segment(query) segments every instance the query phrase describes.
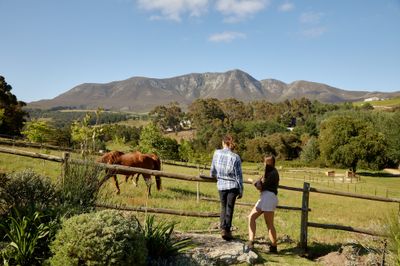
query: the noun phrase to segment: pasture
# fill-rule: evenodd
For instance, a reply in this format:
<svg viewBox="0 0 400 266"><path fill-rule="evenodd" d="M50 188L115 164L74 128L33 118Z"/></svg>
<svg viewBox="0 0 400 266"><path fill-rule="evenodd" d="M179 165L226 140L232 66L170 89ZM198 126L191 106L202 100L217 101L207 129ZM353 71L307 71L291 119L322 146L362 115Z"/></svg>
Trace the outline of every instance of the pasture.
<svg viewBox="0 0 400 266"><path fill-rule="evenodd" d="M163 191L158 192L153 185L151 198L147 197L145 184L141 176L138 187L134 187L131 180L126 184L123 176L119 176L121 192L119 196L114 193L115 187L111 180L107 181L102 188L101 203L132 206L143 206L203 212L219 212L219 207L218 203L203 201L196 202L197 183L166 178L162 178ZM309 221L319 223L332 223L351 226L378 231L382 229L386 223L387 216L391 213L399 211L399 204L379 202L320 194L310 193L310 210ZM304 180L309 182L312 187L386 197L400 198L400 178L390 176L382 172L371 173L360 170L362 181L355 183L332 182L324 173L328 170L335 170L338 175L345 175L343 169L294 168L276 161L281 175L281 185L302 188ZM285 241L279 245L280 255L261 255L276 264L289 264L306 265L315 263L298 256L299 252L295 245L299 242L300 230L300 211L279 210L276 213L276 224L279 242ZM382 248L381 238L341 231L309 228L308 240L310 252L321 253L336 250L342 243L353 242L359 245L375 248ZM30 168L43 175L49 176L55 183L61 172L60 164L41 160L0 153L0 172L6 172L17 171ZM219 218L204 218L186 217L158 214L158 219L177 222L176 230L184 232L196 230L210 231L218 226ZM235 229L233 235L243 240L247 240L247 217L251 207L236 205L233 223ZM300 207L302 194L298 192L280 189L279 196L279 205ZM219 198L215 183L199 183L200 197ZM245 184L244 196L237 202L255 203L258 197L258 193L252 185ZM200 173L197 169L168 165L163 165L162 170L167 172L196 175ZM264 223L260 218L257 222L257 238L260 243L265 243L266 229ZM24 148L19 149L61 156L62 152ZM245 163L245 169L256 169L257 165ZM145 214L137 212L139 220L144 221ZM245 175L245 178L257 179L257 176ZM72 158L79 158L78 154L72 154ZM208 170L204 170L204 174L209 175Z"/></svg>

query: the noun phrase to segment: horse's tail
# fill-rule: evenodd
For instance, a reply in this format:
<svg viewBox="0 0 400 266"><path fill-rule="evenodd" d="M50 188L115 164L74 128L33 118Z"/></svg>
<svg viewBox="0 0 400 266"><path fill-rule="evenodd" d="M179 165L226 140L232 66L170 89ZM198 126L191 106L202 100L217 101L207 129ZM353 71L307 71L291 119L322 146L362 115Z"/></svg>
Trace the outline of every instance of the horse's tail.
<svg viewBox="0 0 400 266"><path fill-rule="evenodd" d="M156 155L154 155L153 158L155 163L154 167L155 169L153 170L157 170L160 171L161 169L161 163L160 158ZM156 182L157 190L161 190L161 177L159 176L155 176Z"/></svg>

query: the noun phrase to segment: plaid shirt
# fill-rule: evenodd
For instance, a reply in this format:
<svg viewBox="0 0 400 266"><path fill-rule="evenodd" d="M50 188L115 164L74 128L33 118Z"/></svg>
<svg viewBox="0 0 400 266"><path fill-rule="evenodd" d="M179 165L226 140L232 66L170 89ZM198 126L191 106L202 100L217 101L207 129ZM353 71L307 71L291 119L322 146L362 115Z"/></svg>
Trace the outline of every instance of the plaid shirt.
<svg viewBox="0 0 400 266"><path fill-rule="evenodd" d="M243 192L243 181L241 165L241 161L240 157L227 148L215 150L213 157L210 173L211 176L217 178L217 184L218 190L227 190L235 188L238 188L241 195Z"/></svg>

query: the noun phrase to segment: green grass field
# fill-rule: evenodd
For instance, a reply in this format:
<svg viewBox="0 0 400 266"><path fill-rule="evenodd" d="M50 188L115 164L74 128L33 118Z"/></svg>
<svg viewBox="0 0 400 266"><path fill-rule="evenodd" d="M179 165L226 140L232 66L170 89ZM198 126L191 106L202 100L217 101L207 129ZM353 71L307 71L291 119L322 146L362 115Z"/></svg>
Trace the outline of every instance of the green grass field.
<svg viewBox="0 0 400 266"><path fill-rule="evenodd" d="M388 99L377 101L371 101L367 103L369 103L373 106L382 107L391 107L400 106L400 97L396 97ZM367 102L361 101L363 102L355 102L354 105L359 106L360 106L366 103Z"/></svg>
<svg viewBox="0 0 400 266"><path fill-rule="evenodd" d="M181 210L212 212L220 212L218 203L202 201L196 202L197 183L166 178L162 178L163 190L158 192L153 185L151 198L147 198L145 183L141 177L138 187L134 187L131 180L126 184L123 176L119 176L121 191L120 196L114 193L114 183L110 180L102 187L101 202L133 206L143 206ZM386 217L391 213L399 211L399 204L370 201L315 193L311 193L309 222L327 223L345 225L378 231L382 229L386 223ZM281 167L278 160L278 167L281 177L281 185L301 188L304 181L310 182L312 187L321 188L372 195L395 197L400 198L400 178L390 177L383 172L371 173L364 172L359 183L330 183L324 173L327 169ZM296 245L299 240L300 232L300 211L277 210L275 220L279 239L292 239L294 243L282 243L279 247L281 251L278 255L270 255L260 251L261 256L269 261L270 265L315 265L315 262L300 257ZM355 242L364 245L379 245L379 238L341 231L309 228L308 242L313 252L331 251L342 243ZM61 172L60 164L42 160L0 153L0 171L4 172L19 171L30 167L38 173L49 177L55 181ZM178 222L176 231L206 230L214 228L218 225L219 218L204 218L184 217L158 214L159 219ZM247 216L252 207L236 206L233 223L235 228L234 235L243 240L247 240ZM302 194L295 191L279 190L279 205L300 207ZM214 198L218 198L216 183L199 183L200 196ZM252 185L246 184L243 198L240 202L255 203L259 195L257 191ZM199 170L174 166L164 165L162 170L167 172L197 175ZM265 243L266 231L266 226L260 218L257 224L257 240ZM25 150L33 151L61 156L62 152L31 149L26 148ZM246 169L257 168L255 164L245 164ZM144 221L144 213L137 213L140 221ZM335 169L338 175L344 174L344 170ZM245 178L257 179L257 176L245 176ZM75 153L72 157L79 158Z"/></svg>

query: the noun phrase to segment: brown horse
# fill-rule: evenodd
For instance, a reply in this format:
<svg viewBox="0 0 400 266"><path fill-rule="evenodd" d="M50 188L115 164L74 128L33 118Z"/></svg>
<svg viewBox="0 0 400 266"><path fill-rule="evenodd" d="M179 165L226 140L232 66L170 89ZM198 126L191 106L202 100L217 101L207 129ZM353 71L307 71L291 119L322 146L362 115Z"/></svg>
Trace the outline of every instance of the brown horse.
<svg viewBox="0 0 400 266"><path fill-rule="evenodd" d="M123 154L125 153L117 151L113 151L105 154L100 158L96 161L111 164L116 164L126 166L156 170L161 170L161 165L159 159L155 161L151 155L143 154L139 151ZM119 194L120 190L116 174L122 174L126 176L126 180L131 174L131 172L120 170L110 170L106 169L106 176L100 183L101 186L108 178L113 177L115 185L117 190L117 194ZM142 173L148 187L148 195L151 196L151 175ZM157 189L161 191L161 180L160 176L155 176L156 179Z"/></svg>
<svg viewBox="0 0 400 266"><path fill-rule="evenodd" d="M154 161L157 169L161 169L161 163L160 159L157 154L153 153L149 154L141 154L144 156L151 157ZM132 175L132 179L136 179L133 182L136 188L138 185L139 176L142 175L145 181L147 181L146 180L143 174L139 173L136 173L136 178L134 173L134 175ZM130 176L126 175L125 182L128 182L128 180ZM156 183L157 181L157 176L156 178ZM157 186L158 188L158 184L157 182Z"/></svg>

